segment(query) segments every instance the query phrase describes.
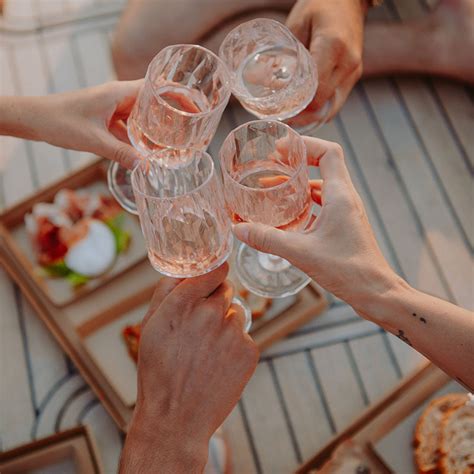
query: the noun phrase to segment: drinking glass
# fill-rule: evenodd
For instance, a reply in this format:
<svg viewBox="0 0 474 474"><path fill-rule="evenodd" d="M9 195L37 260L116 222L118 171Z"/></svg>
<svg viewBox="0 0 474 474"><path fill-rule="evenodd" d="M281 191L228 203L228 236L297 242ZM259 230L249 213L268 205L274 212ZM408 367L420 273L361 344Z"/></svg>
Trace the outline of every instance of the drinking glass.
<svg viewBox="0 0 474 474"><path fill-rule="evenodd" d="M284 25L274 20L266 19L255 19L239 25L226 36L219 50L219 54L229 69L231 76L232 91L245 109L259 118L265 118L283 120L294 116L306 108L313 98L317 88L317 74L314 62L309 52Z"/></svg>
<svg viewBox="0 0 474 474"><path fill-rule="evenodd" d="M287 125L277 121L259 120L246 123L232 131L225 140L220 151L220 157L224 188L224 193L227 210L234 222L257 222L293 232L303 231L311 219L312 210L305 145L303 139ZM256 251L243 243L239 249L236 261L236 271L243 285L249 290L261 296L273 298L291 295L296 293L309 283L309 277L282 258Z"/></svg>
<svg viewBox="0 0 474 474"><path fill-rule="evenodd" d="M131 181L140 222L146 244L151 265L159 272L170 277L183 278L193 277L207 273L221 265L229 256L233 247L233 240L230 221L226 213L220 182L216 174L214 164L210 155L201 150L185 149L165 149L150 155L149 159L136 166L131 175ZM234 303L243 306L246 318L246 331L251 325L251 312L238 298L234 298Z"/></svg>
<svg viewBox="0 0 474 474"><path fill-rule="evenodd" d="M205 150L213 137L230 96L230 77L225 65L214 53L200 46L194 45L174 45L165 48L157 54L148 67L143 87L140 91L127 123L129 141L146 158L150 153L168 147L180 149L192 148ZM119 203L129 212L136 213L136 207L130 181L130 171L120 167L117 163L111 163L108 175L110 190Z"/></svg>

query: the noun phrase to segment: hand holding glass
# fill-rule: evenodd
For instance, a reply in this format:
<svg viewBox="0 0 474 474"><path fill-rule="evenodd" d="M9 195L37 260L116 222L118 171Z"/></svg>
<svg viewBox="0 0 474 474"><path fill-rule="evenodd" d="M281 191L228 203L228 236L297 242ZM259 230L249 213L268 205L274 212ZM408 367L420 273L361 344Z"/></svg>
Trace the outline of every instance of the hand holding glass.
<svg viewBox="0 0 474 474"><path fill-rule="evenodd" d="M252 222L261 223L290 231L303 231L310 220L312 208L305 145L303 139L287 125L276 121L260 120L247 123L233 130L224 141L220 153L226 207L234 222ZM236 263L236 271L243 285L254 293L271 298L287 296L298 292L311 281L306 275L279 257L262 253L242 244L239 250Z"/></svg>
<svg viewBox="0 0 474 474"><path fill-rule="evenodd" d="M145 157L154 151L168 147L180 149L192 148L205 150L213 137L230 96L229 74L223 62L211 51L196 45L176 45L165 48L157 54L148 67L144 85L140 92L127 123L129 140L136 149ZM109 169L109 186L114 196L123 207L130 212L137 213L130 182L130 171L122 168L117 163L112 163Z"/></svg>
<svg viewBox="0 0 474 474"><path fill-rule="evenodd" d="M212 159L207 153L199 150L186 150L166 149L150 155L148 160L138 165L131 174L131 180L139 217L151 264L160 273L177 278L193 277L207 273L216 268L226 261L232 250L233 239L230 220L226 214L220 181L217 177ZM234 303L244 307L248 329L251 323L251 313L240 300L234 298Z"/></svg>

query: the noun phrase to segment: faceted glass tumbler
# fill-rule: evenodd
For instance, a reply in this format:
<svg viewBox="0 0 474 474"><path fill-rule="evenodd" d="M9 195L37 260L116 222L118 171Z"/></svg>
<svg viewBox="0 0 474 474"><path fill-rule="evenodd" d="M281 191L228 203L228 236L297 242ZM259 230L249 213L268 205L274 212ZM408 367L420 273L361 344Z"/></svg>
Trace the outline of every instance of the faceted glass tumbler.
<svg viewBox="0 0 474 474"><path fill-rule="evenodd" d="M302 231L311 219L312 209L305 145L303 139L287 125L277 121L261 120L246 123L232 131L225 140L221 148L220 157L226 205L229 214L235 223L244 222L262 223L288 231ZM237 254L236 271L243 285L251 291L262 296L274 298L292 295L301 290L310 280L306 275L282 258L257 251L242 244Z"/></svg>
<svg viewBox="0 0 474 474"><path fill-rule="evenodd" d="M192 277L206 273L221 265L228 258L232 248L231 224L225 210L220 182L216 174L212 159L207 153L197 150L182 150L168 149L150 156L149 160L137 166L132 173L132 184L139 217L148 250L148 255L151 263L156 270L166 275L179 278ZM179 167L166 165L168 161L179 161L183 164Z"/></svg>
<svg viewBox="0 0 474 474"><path fill-rule="evenodd" d="M206 149L214 135L230 96L230 76L224 63L213 53L205 48L195 45L175 45L163 49L155 57L149 65L144 84L138 96L127 122L128 135L131 143L145 158L151 153L167 147L176 148L185 148ZM122 169L118 163L111 163L108 175L109 188L116 199L129 212L136 213L136 208L130 185L130 170Z"/></svg>
<svg viewBox="0 0 474 474"><path fill-rule="evenodd" d="M304 110L314 97L317 87L317 74L314 62L309 52L284 25L274 20L266 19L255 19L238 25L226 36L219 50L219 55L227 66L231 74L232 91L246 110L258 117L282 120L292 117Z"/></svg>
<svg viewBox="0 0 474 474"><path fill-rule="evenodd" d="M230 97L230 77L225 65L215 54L205 48L195 45L174 45L165 48L157 54L148 67L144 85L133 108L128 121L128 132L130 140L135 147L146 155L151 151L161 147L206 149L215 133L221 117Z"/></svg>

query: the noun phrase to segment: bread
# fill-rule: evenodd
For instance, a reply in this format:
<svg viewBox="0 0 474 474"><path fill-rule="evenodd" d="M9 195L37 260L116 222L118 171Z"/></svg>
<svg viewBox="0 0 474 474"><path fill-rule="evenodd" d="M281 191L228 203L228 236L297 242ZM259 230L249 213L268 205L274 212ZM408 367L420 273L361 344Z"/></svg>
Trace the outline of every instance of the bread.
<svg viewBox="0 0 474 474"><path fill-rule="evenodd" d="M444 415L449 411L465 404L467 400L467 395L458 393L452 393L431 401L420 417L416 425L414 445L415 447L414 453L416 465L419 473L424 474L433 473L437 472L440 455L439 449L441 438L441 421Z"/></svg>
<svg viewBox="0 0 474 474"><path fill-rule="evenodd" d="M440 457L439 462L439 469L442 474L470 474L474 473L474 405L465 403L461 406L450 410L445 414L441 423Z"/></svg>

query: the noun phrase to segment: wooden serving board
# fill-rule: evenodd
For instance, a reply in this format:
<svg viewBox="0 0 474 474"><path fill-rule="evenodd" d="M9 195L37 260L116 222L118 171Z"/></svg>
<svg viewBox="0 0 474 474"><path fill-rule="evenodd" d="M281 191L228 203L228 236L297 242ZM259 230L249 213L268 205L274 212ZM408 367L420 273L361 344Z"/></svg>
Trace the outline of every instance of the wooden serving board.
<svg viewBox="0 0 474 474"><path fill-rule="evenodd" d="M20 446L9 451L0 453L0 470L1 474L33 473L63 474L67 472L73 472L77 474L103 474L103 470L96 445L89 429L85 426L80 426L69 430L57 433L51 436Z"/></svg>
<svg viewBox="0 0 474 474"><path fill-rule="evenodd" d="M125 325L138 323L144 315L154 288L160 276L146 260L63 308L55 306L38 286L34 278L10 250L5 238L5 232L0 226L0 260L5 269L18 284L30 303L64 350L74 362L85 379L120 428L125 431L132 415L136 396L136 368L129 356L120 331ZM322 312L327 306L325 297L315 287L309 286L296 296L285 302L275 303L276 310L280 306L281 311L276 311L272 318L259 321L251 333L260 348L264 349Z"/></svg>
<svg viewBox="0 0 474 474"><path fill-rule="evenodd" d="M427 364L407 377L390 393L368 409L357 419L344 430L337 435L316 454L302 465L295 474L306 474L322 468L336 450L338 455L342 457L345 451L356 445L365 453L363 463L373 473L389 473L393 472L385 463L380 455L380 448L375 449L376 445L412 414L439 390L451 382L450 377L431 363Z"/></svg>
<svg viewBox="0 0 474 474"><path fill-rule="evenodd" d="M36 262L34 251L24 224L25 215L30 212L35 204L52 202L57 192L63 189L82 189L103 194L110 195L106 182L106 173L107 161L99 160L71 174L0 214L0 225L3 229L5 243L11 252L33 279L36 285L52 303L59 307L68 305L76 301L145 260L147 256L139 222L136 216L124 212L124 229L131 235L130 244L126 251L118 256L112 267L102 276L94 278L76 290L63 278L49 278L41 275L40 268Z"/></svg>

